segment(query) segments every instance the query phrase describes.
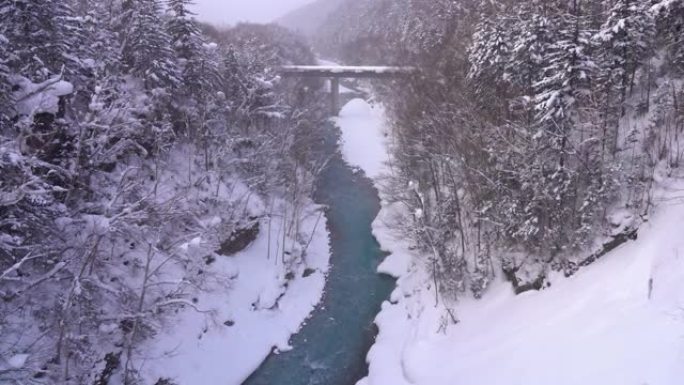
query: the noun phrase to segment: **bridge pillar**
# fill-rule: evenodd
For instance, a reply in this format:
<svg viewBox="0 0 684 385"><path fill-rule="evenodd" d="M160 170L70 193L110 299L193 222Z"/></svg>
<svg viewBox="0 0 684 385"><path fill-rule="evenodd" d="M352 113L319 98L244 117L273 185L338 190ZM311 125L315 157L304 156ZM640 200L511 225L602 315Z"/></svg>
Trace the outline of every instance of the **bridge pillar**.
<svg viewBox="0 0 684 385"><path fill-rule="evenodd" d="M335 77L330 78L330 86L331 108L333 116L337 116L340 111L340 95L339 91L340 87L339 78Z"/></svg>

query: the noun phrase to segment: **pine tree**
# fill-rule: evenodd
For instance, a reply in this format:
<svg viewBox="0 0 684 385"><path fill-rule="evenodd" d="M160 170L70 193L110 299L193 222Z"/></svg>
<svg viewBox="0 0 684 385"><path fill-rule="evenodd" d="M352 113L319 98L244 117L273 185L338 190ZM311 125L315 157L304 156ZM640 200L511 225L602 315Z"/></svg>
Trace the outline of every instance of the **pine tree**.
<svg viewBox="0 0 684 385"><path fill-rule="evenodd" d="M666 46L670 64L674 70L680 74L684 74L684 0L660 0L652 7L657 21L658 33Z"/></svg>
<svg viewBox="0 0 684 385"><path fill-rule="evenodd" d="M474 35L473 46L469 52L470 70L468 74L468 78L474 86L474 92L483 105L492 107L493 111L488 111L492 116L507 117L508 109L508 90L509 84L506 75L507 65L510 61L512 47L510 25L505 19L492 20L485 18L478 26Z"/></svg>
<svg viewBox="0 0 684 385"><path fill-rule="evenodd" d="M9 45L9 41L2 35L0 35L0 133L2 133L5 125L11 113L12 106L11 87L9 83L9 79L10 71L8 66L9 54L7 47Z"/></svg>
<svg viewBox="0 0 684 385"><path fill-rule="evenodd" d="M192 19L193 13L188 9L192 4L192 0L169 0L169 8L173 13L167 23L167 31L171 38L173 48L179 60L182 72L183 86L185 92L196 97L201 97L203 93L218 89L221 83L219 55L216 44L205 44L196 21Z"/></svg>
<svg viewBox="0 0 684 385"><path fill-rule="evenodd" d="M53 74L61 73L64 65L67 72L78 71L79 63L76 53L83 44L81 20L75 17L67 1L57 0L0 0L0 14L2 18L0 25L0 34L4 35L10 42L9 49L13 54L9 64L13 71L38 81L43 80Z"/></svg>
<svg viewBox="0 0 684 385"><path fill-rule="evenodd" d="M96 2L87 12L85 18L84 27L87 37L87 43L89 56L94 62L92 64L99 73L119 74L121 70L122 58L121 46L116 37L113 26L104 3Z"/></svg>
<svg viewBox="0 0 684 385"><path fill-rule="evenodd" d="M177 56L185 60L189 60L198 55L201 43L199 29L196 23L192 18L193 14L188 8L194 3L190 0L168 0L168 7L173 13L167 23L167 29L170 36L173 49L177 52Z"/></svg>
<svg viewBox="0 0 684 385"><path fill-rule="evenodd" d="M551 23L554 27L550 41L546 49L541 79L536 85L537 118L541 130L536 137L539 148L545 149L538 154L537 168L541 183L534 189L547 212L543 226L546 230L542 235L546 246L560 251L563 245L568 245L573 234L574 218L577 202L581 200L578 181L582 178L577 171L579 156L569 154L575 152L573 143L582 142L585 134L582 117L584 111L591 106L591 79L596 67L591 56L592 51L591 35L586 25L587 19L583 16L579 1L575 0L564 9L559 6L559 13L552 15Z"/></svg>
<svg viewBox="0 0 684 385"><path fill-rule="evenodd" d="M532 125L534 112L534 104L535 86L540 79L545 61L546 51L551 40L551 28L549 20L544 16L531 12L531 15L519 14L519 21L513 30L512 56L506 66L505 76L516 90L519 96L520 104L525 114L525 122L528 126ZM530 13L530 9L525 11Z"/></svg>
<svg viewBox="0 0 684 385"><path fill-rule="evenodd" d="M655 25L647 4L643 2L632 0L618 0L610 10L608 17L594 38L598 43L599 49L597 55L598 66L597 83L601 92L595 93L602 104L600 108L602 117L602 152L609 150L613 155L617 151L619 120L624 115L626 99L634 84L637 70L652 53L655 34Z"/></svg>
<svg viewBox="0 0 684 385"><path fill-rule="evenodd" d="M602 54L600 58L600 66L606 72L607 80L615 86L620 96L620 102L624 104L628 88L632 87L637 68L642 65L645 60L651 53L654 41L655 31L655 25L647 4L641 1L631 0L618 0L610 11L609 17L603 25L601 30L595 37L603 45Z"/></svg>
<svg viewBox="0 0 684 385"><path fill-rule="evenodd" d="M595 65L591 56L592 45L590 32L584 27L578 1L574 0L575 7L572 11L555 16L551 22L557 26L546 49L541 80L535 85L536 91L536 98L539 122L543 125L545 130L557 138L558 149L563 153L566 149L567 139L573 127L579 123L578 108L590 95L590 80L595 69ZM563 165L563 154L559 164Z"/></svg>
<svg viewBox="0 0 684 385"><path fill-rule="evenodd" d="M123 15L119 27L119 33L124 37L122 50L124 63L127 67L129 72L143 80L147 89L177 85L179 81L179 69L174 60L174 53L171 47L171 39L164 29L161 12L162 8L159 0L142 0L134 1L128 0L123 3Z"/></svg>

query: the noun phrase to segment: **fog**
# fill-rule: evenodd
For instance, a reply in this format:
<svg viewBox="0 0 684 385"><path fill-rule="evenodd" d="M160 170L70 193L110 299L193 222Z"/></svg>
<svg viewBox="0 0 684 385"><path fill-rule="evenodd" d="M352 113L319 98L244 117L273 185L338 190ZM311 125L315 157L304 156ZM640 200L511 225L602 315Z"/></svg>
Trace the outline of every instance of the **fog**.
<svg viewBox="0 0 684 385"><path fill-rule="evenodd" d="M220 25L234 24L241 21L246 21L262 23L270 22L288 12L314 0L195 0L194 11L197 13L200 20L209 22Z"/></svg>

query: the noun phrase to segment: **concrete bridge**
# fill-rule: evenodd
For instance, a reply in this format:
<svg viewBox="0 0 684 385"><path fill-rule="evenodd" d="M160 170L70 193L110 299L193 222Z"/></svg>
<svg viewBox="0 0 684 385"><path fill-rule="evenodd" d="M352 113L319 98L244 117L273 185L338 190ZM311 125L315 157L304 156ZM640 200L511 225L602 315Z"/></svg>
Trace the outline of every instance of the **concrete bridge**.
<svg viewBox="0 0 684 385"><path fill-rule="evenodd" d="M333 116L340 112L340 79L345 78L388 79L406 77L416 73L416 69L412 67L367 66L284 66L279 69L281 74L286 77L305 77L326 78L330 80L330 103Z"/></svg>

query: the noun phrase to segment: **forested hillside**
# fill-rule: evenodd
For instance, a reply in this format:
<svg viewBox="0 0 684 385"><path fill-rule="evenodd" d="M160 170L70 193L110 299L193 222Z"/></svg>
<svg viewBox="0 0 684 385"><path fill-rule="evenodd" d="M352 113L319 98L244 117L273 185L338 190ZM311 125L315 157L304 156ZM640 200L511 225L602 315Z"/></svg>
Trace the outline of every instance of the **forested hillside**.
<svg viewBox="0 0 684 385"><path fill-rule="evenodd" d="M319 82L282 81L274 69L281 64L312 64L315 58L307 46L285 30L274 26L242 25L226 31L195 23L188 0L124 0L118 1L0 0L0 337L0 384L136 384L145 359L141 347L183 309L205 310L196 298L211 280L215 261L246 246L263 217L277 217L283 223L282 250L272 251L292 270L305 251L305 246L286 251L285 239L306 243L309 235L298 234L300 217L309 201L314 177L323 160L315 152ZM215 277L229 286L231 277Z"/></svg>
<svg viewBox="0 0 684 385"><path fill-rule="evenodd" d="M480 297L501 267L518 292L542 287L549 272L555 270L570 275L623 242L633 239L640 224L649 218L654 169L659 165L671 170L680 167L682 153L679 139L684 125L683 85L684 65L684 0L460 1L364 0L347 2L321 28L316 44L319 50L348 63L417 66L421 74L408 82L378 83L376 89L390 113L393 144L393 174L387 182L394 198L410 208L401 230L416 242L442 294L452 298L467 290Z"/></svg>
<svg viewBox="0 0 684 385"><path fill-rule="evenodd" d="M338 7L345 2L342 0L318 0L312 2L285 15L276 20L276 23L289 29L297 32L311 39L315 37L322 25L327 21L328 17L333 17L338 13Z"/></svg>

